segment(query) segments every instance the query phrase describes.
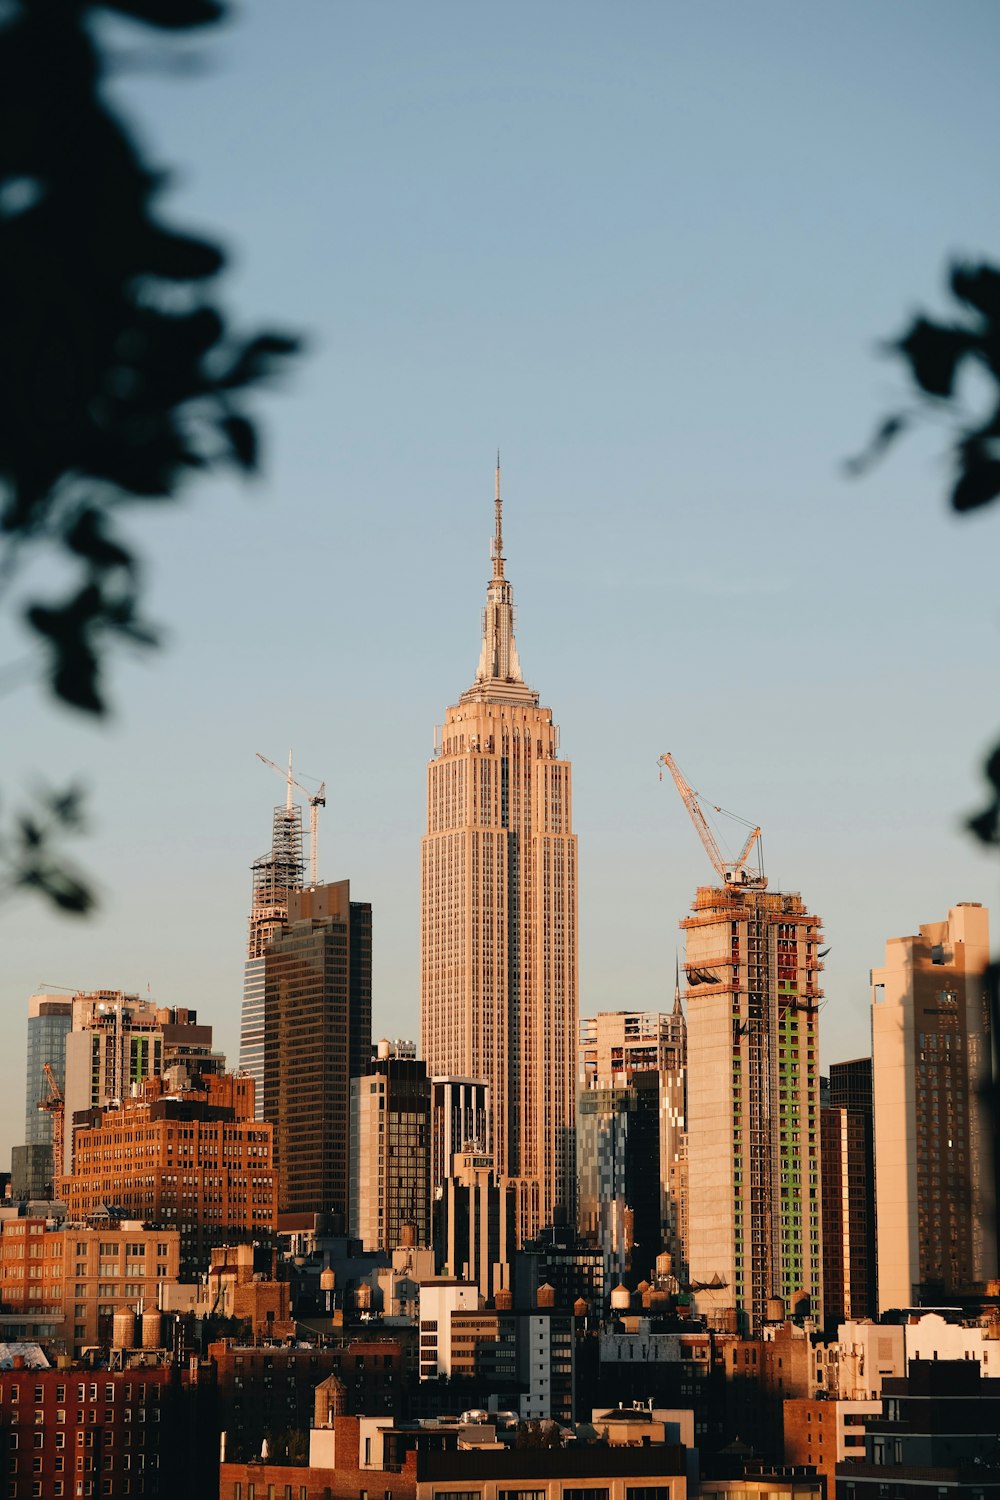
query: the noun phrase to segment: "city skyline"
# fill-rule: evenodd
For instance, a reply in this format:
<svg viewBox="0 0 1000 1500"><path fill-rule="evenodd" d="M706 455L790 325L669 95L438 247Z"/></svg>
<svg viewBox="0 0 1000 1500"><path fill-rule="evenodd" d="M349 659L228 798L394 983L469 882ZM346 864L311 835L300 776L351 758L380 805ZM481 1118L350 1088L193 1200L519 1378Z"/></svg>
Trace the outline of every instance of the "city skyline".
<svg viewBox="0 0 1000 1500"><path fill-rule="evenodd" d="M761 824L771 884L806 891L828 932L821 1065L868 1050L868 971L921 914L994 896L997 867L960 829L980 798L978 764L1000 718L987 690L1000 644L990 590L995 519L949 520L937 438L914 441L861 484L838 473L898 391L899 377L873 350L919 303L937 307L945 257L996 250L1000 218L982 190L997 109L984 70L997 18L984 6L961 36L930 6L914 5L904 39L891 19L857 6L789 26L773 11L736 19L709 5L695 18L642 8L612 37L593 5L537 16L515 5L500 30L456 9L426 28L395 7L401 64L388 60L374 19L348 7L334 23L307 3L300 34L261 9L217 37L208 79L114 80L164 162L180 168L169 204L180 219L220 226L239 250L233 301L313 333L312 352L264 413L267 470L257 497L220 483L199 488L183 515L150 519L134 535L151 559L151 609L170 637L157 661L115 663L111 691L120 713L105 729L80 725L21 686L7 700L17 724L0 762L8 805L41 777L58 785L78 774L92 787L92 834L73 851L97 879L104 903L92 922L61 922L25 899L6 907L4 1137L18 1143L27 996L35 989L119 987L210 1015L229 1062L236 1061L248 875L275 799L254 753L285 754L331 789L320 827L322 878L349 877L372 901L379 933L373 1017L376 1034L416 1036L422 775L434 712L467 669L467 623L481 593L483 493L498 440L512 498L505 518L535 682L551 684L574 763L575 827L581 839L581 1013L669 1005L679 922L708 870L677 800L656 782L655 757L669 746L706 795ZM748 634L782 656L798 689L791 715L765 700L737 650ZM272 116L258 107L277 73L303 82ZM285 629L260 631L279 579ZM230 169L235 139L258 168L238 182ZM960 712L932 713L942 683ZM5 621L4 662L24 652Z"/></svg>

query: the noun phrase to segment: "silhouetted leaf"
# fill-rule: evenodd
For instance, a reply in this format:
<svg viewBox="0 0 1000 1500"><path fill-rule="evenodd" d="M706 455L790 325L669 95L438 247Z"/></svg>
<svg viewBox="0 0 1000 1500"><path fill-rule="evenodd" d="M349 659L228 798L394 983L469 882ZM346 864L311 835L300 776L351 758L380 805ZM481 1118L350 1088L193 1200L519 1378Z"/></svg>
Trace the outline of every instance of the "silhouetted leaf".
<svg viewBox="0 0 1000 1500"><path fill-rule="evenodd" d="M225 257L220 248L200 240L159 230L153 230L145 237L146 267L150 274L174 280L199 280L215 275L225 263Z"/></svg>
<svg viewBox="0 0 1000 1500"><path fill-rule="evenodd" d="M897 413L888 417L880 424L866 448L853 458L846 460L844 465L845 471L854 477L860 476L879 459L890 445L909 425L910 417L908 413Z"/></svg>
<svg viewBox="0 0 1000 1500"><path fill-rule="evenodd" d="M985 460L967 468L955 485L952 491L952 505L955 510L961 512L976 508L990 502L1000 494L1000 460Z"/></svg>
<svg viewBox="0 0 1000 1500"><path fill-rule="evenodd" d="M107 7L130 17L167 29L175 30L218 22L225 15L226 9L225 5L214 0L103 0Z"/></svg>
<svg viewBox="0 0 1000 1500"><path fill-rule="evenodd" d="M1000 321L1000 271L987 264L973 266L957 263L951 269L950 284L955 295L994 322Z"/></svg>
<svg viewBox="0 0 1000 1500"><path fill-rule="evenodd" d="M100 512L88 508L82 512L66 536L66 545L73 551L102 567L131 567L133 563L132 555L120 545L110 540L105 533L106 519Z"/></svg>
<svg viewBox="0 0 1000 1500"><path fill-rule="evenodd" d="M967 828L983 843L992 844L997 842L998 818L1000 811L995 803L967 820Z"/></svg>
<svg viewBox="0 0 1000 1500"><path fill-rule="evenodd" d="M228 369L219 379L220 386L227 389L233 389L268 378L276 372L276 366L300 350L300 340L286 336L270 333L255 337L240 351Z"/></svg>
<svg viewBox="0 0 1000 1500"><path fill-rule="evenodd" d="M914 378L921 387L931 395L951 396L958 362L974 347L975 339L966 331L942 326L921 318L916 320L907 334L896 346L909 361Z"/></svg>
<svg viewBox="0 0 1000 1500"><path fill-rule="evenodd" d="M237 463L248 472L256 469L257 459L257 439L254 427L248 419L235 415L224 417L221 425L225 433Z"/></svg>

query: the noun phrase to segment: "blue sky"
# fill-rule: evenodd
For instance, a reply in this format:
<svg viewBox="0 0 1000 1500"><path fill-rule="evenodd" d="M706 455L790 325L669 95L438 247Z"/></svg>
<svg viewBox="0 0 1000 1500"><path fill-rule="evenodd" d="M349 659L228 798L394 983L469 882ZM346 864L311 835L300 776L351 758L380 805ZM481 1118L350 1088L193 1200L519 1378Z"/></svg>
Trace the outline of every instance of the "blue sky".
<svg viewBox="0 0 1000 1500"><path fill-rule="evenodd" d="M254 758L259 750L329 784L319 864L375 906L375 1034L418 1036L418 857L432 729L474 673L488 559L494 451L503 449L507 547L525 675L553 707L573 769L581 868L581 1011L669 1004L679 920L710 869L672 786L658 783L656 759L667 748L708 798L762 823L768 875L822 913L830 946L822 1027L825 1062L868 1050L868 975L887 938L941 917L956 900L992 901L997 869L960 830L978 799L981 753L1000 730L995 562L1000 514L954 520L945 508L945 427L915 437L863 482L845 480L841 465L906 391L899 370L876 349L918 306L942 307L942 275L951 254L1000 257L1000 216L995 189L997 13L993 4L569 4L257 2L195 49L209 65L194 77L123 73L113 87L157 159L175 170L164 206L177 221L218 233L234 250L225 296L236 317L304 331L310 348L280 392L257 403L266 433L266 472L249 490L221 478L189 490L182 506L131 522L168 644L155 658L115 663L113 721L96 728L56 709L30 685L7 693L0 784L8 801L42 778L88 784L93 828L80 856L102 886L101 913L85 925L55 918L26 900L5 909L2 1140L22 1139L25 1001L37 985L120 986L200 1010L235 1063L250 862L266 849L278 782ZM0 626L3 661L25 652L7 619Z"/></svg>

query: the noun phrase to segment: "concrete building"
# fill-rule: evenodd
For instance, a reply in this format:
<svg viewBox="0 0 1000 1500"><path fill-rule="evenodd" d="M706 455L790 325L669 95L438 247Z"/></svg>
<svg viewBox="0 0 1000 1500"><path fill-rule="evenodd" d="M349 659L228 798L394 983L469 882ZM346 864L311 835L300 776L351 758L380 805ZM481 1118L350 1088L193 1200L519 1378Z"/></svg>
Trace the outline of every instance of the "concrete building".
<svg viewBox="0 0 1000 1500"><path fill-rule="evenodd" d="M836 1390L841 1399L865 1401L880 1399L884 1380L906 1374L906 1339L904 1327L898 1324L881 1324L866 1320L848 1320L837 1329Z"/></svg>
<svg viewBox="0 0 1000 1500"><path fill-rule="evenodd" d="M288 922L265 948L265 1035L264 1118L274 1126L275 1162L281 1174L281 1212L318 1212L332 1215L338 1232L343 1232L349 1220L350 1079L366 1073L371 1055L372 912L370 904L352 901L348 880L288 892Z"/></svg>
<svg viewBox="0 0 1000 1500"><path fill-rule="evenodd" d="M402 1242L404 1224L413 1226L416 1245L430 1244L430 1084L425 1063L413 1055L413 1043L379 1042L366 1074L351 1079L350 1174L350 1234L361 1241L365 1251L394 1251Z"/></svg>
<svg viewBox="0 0 1000 1500"><path fill-rule="evenodd" d="M92 1111L88 1120L77 1126L74 1171L61 1185L70 1220L85 1221L117 1211L122 1217L177 1228L180 1235L180 1275L185 1279L207 1272L213 1247L245 1239L269 1239L277 1229L278 1183L272 1155L272 1127L254 1119L253 1082L241 1075L206 1075L199 1086L168 1096L162 1079L149 1079L141 1094L117 1106Z"/></svg>
<svg viewBox="0 0 1000 1500"><path fill-rule="evenodd" d="M884 967L871 972L879 1310L945 1300L949 1291L997 1277L996 1200L994 1170L994 1131L984 1090L990 1076L991 1036L984 972L989 960L989 914L978 902L953 906L945 921L921 925L918 935L888 940Z"/></svg>
<svg viewBox="0 0 1000 1500"><path fill-rule="evenodd" d="M288 919L289 892L301 890L303 883L302 815L300 807L292 804L290 782L287 803L274 807L271 850L252 865L252 888L241 1020L239 1067L255 1080L256 1118L264 1118L264 1064L265 1032L264 1019L265 975L264 956L268 943L281 932Z"/></svg>
<svg viewBox="0 0 1000 1500"><path fill-rule="evenodd" d="M197 1012L187 1008L170 1008L122 991L104 989L72 996L72 1028L65 1037L64 1172L72 1170L74 1117L81 1112L117 1105L134 1093L148 1079L165 1075L176 1068L220 1074L225 1070L225 1057L213 1051L212 1027L198 1023Z"/></svg>
<svg viewBox="0 0 1000 1500"><path fill-rule="evenodd" d="M608 1011L580 1019L579 1038L579 1080L581 1088L591 1086L592 1082L618 1074L651 1071L676 1071L684 1067L686 1052L686 1029L678 985L672 1012Z"/></svg>
<svg viewBox="0 0 1000 1500"><path fill-rule="evenodd" d="M687 1041L688 1262L697 1309L718 1325L755 1333L766 1323L774 1298L791 1312L822 1309L818 1020L821 920L808 912L800 896L735 884L697 890L692 913L681 925L686 931Z"/></svg>
<svg viewBox="0 0 1000 1500"><path fill-rule="evenodd" d="M452 1336L452 1318L461 1313L479 1313L481 1299L478 1287L474 1282L450 1278L437 1278L421 1285L419 1300L420 1336L420 1380L451 1376L454 1347Z"/></svg>
<svg viewBox="0 0 1000 1500"><path fill-rule="evenodd" d="M524 682L515 645L513 591L505 576L498 467L492 576L488 585L480 662L473 684L447 712L428 771L427 832L422 848L421 984L422 1050L432 1075L485 1080L490 1089L491 1135L486 1145L501 1175L517 1182L518 1240L528 1239L557 1215L572 1218L574 1203L575 1046L578 1003L577 940L577 849L572 827L571 767L559 754L559 736L551 712Z"/></svg>

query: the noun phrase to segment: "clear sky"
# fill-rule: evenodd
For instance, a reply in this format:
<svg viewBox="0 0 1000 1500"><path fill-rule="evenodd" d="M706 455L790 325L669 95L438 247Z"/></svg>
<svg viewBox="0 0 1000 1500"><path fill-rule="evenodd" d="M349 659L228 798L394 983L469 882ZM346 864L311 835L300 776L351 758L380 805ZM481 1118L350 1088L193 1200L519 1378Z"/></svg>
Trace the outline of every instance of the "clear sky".
<svg viewBox="0 0 1000 1500"><path fill-rule="evenodd" d="M1000 257L998 11L994 3L652 3L258 0L194 50L209 66L191 76L124 73L114 87L158 160L176 169L165 204L178 222L219 232L234 249L226 299L245 322L304 330L310 350L281 392L258 403L266 431L266 473L249 491L219 479L132 526L169 644L152 659L115 663L113 720L97 728L56 709L31 685L6 692L0 783L6 805L37 783L81 777L90 790L91 834L79 854L101 885L102 910L88 923L57 918L27 899L3 910L0 1163L23 1137L25 1002L37 986L124 987L200 1011L235 1064L251 861L266 850L279 786L256 750L328 783L319 865L375 907L374 1033L418 1037L418 861L432 729L474 674L489 558L494 452L503 449L506 545L524 674L553 708L572 764L581 871L581 1012L670 1004L679 920L711 870L672 785L658 782L656 758L667 749L708 798L762 824L767 874L824 916L830 952L821 1025L825 1063L868 1050L868 969L882 961L884 939L940 918L959 900L993 900L997 868L960 830L980 796L978 762L1000 728L996 564L1000 514L953 520L945 506L944 427L908 442L864 482L845 480L840 466L906 392L900 372L876 350L921 305L938 308L949 255ZM26 643L3 620L0 661L22 657Z"/></svg>

